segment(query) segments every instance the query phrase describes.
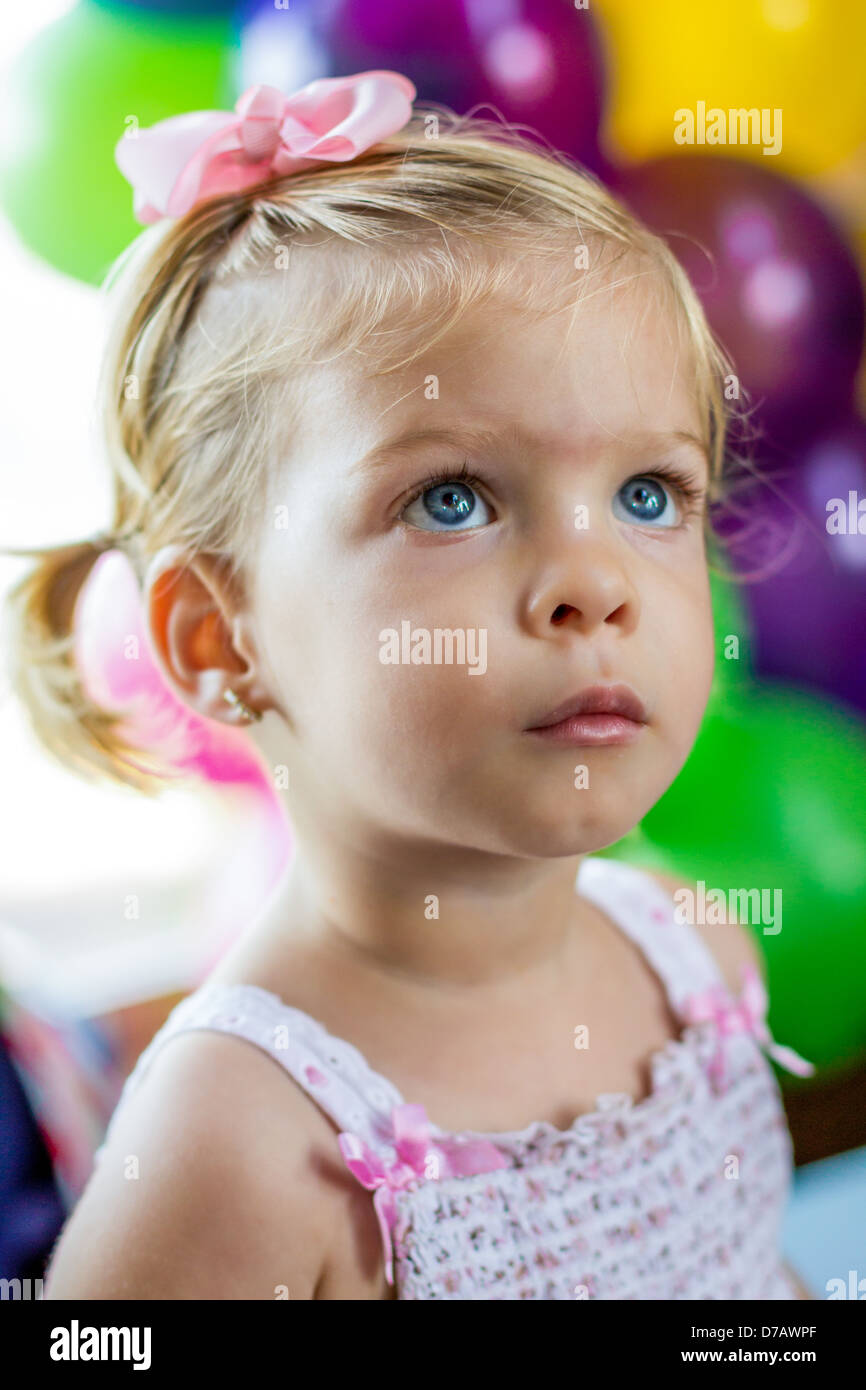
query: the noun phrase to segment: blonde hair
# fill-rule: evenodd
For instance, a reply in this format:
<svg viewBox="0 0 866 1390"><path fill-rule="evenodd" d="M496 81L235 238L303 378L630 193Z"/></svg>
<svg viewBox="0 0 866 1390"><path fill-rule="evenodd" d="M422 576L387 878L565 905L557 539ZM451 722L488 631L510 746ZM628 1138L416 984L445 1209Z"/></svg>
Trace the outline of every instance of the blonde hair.
<svg viewBox="0 0 866 1390"><path fill-rule="evenodd" d="M458 116L446 107L425 102L402 131L347 164L326 164L200 204L178 220L166 219L142 232L113 265L104 284L113 311L100 382L100 413L115 488L111 532L78 543L10 552L37 561L9 593L11 681L45 750L81 774L158 793L173 771L155 755L133 747L123 728L123 715L97 707L87 696L74 663L72 635L76 600L96 557L108 548L123 547L141 582L150 557L166 543L224 556L232 577L245 573L279 459L303 411L303 384L318 363L348 350L369 354L380 375L412 361L447 331L470 304L508 295L528 313L553 313L558 287L566 283L574 306L603 269L604 289L650 273L688 334L711 472L711 500L722 484L729 413L722 384L732 365L711 332L690 281L666 243L633 218L597 179L558 151L543 149L506 122ZM586 245L593 269L563 276L563 257ZM515 276L515 260L534 255L533 276ZM610 277L620 261L624 278Z"/></svg>

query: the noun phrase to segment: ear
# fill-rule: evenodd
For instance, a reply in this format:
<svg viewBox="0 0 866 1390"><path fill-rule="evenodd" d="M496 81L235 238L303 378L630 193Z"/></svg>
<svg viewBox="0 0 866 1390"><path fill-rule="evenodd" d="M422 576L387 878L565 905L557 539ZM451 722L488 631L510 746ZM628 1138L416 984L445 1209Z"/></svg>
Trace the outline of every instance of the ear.
<svg viewBox="0 0 866 1390"><path fill-rule="evenodd" d="M251 617L244 607L237 581L230 581L226 557L185 551L181 546L164 546L151 560L143 585L143 605L151 643L165 679L185 703L204 716L232 724L244 724L243 716L224 700L224 690L231 688L250 708L262 711L276 707L261 677L261 666L252 636Z"/></svg>

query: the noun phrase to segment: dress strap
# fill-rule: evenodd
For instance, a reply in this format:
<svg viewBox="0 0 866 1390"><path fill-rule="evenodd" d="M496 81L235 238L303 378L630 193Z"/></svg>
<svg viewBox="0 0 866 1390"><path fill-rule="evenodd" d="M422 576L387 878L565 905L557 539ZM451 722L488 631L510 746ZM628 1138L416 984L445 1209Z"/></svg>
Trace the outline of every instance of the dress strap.
<svg viewBox="0 0 866 1390"><path fill-rule="evenodd" d="M677 906L671 894L649 872L620 861L593 856L582 861L575 885L577 893L590 899L621 927L641 950L664 985L671 1006L678 1016L685 1016L690 996L710 988L726 988L725 980L713 955L693 926L676 920Z"/></svg>
<svg viewBox="0 0 866 1390"><path fill-rule="evenodd" d="M620 925L645 954L647 960L664 985L672 1008L686 1025L712 1021L718 1035L718 1048L709 1070L714 1079L723 1077L725 1069L725 1039L732 1033L746 1033L776 1063L795 1075L813 1075L814 1065L791 1048L775 1043L766 1024L768 997L763 981L753 965L746 967L741 995L734 997L715 958L692 924L679 921L673 896L648 872L620 862L595 857L582 861L575 886Z"/></svg>
<svg viewBox="0 0 866 1390"><path fill-rule="evenodd" d="M396 1156L392 1111L405 1103L395 1085L372 1070L360 1052L350 1042L331 1036L320 1022L261 987L244 984L213 985L204 984L177 1005L140 1056L125 1083L97 1158L106 1144L118 1112L130 1093L139 1085L157 1050L178 1033L202 1029L234 1034L266 1051L299 1085L340 1130L355 1134L371 1151L389 1162Z"/></svg>

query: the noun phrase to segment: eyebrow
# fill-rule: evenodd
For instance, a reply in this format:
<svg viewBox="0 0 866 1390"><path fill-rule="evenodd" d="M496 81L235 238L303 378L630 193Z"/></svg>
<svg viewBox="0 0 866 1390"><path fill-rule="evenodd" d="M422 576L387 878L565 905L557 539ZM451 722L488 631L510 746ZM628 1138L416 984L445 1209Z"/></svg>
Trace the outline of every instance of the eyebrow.
<svg viewBox="0 0 866 1390"><path fill-rule="evenodd" d="M442 445L469 452L490 450L506 444L537 449L545 448L545 443L541 437L515 423L501 431L473 427L451 428L427 428L410 431L387 440L370 451L356 464L353 471L362 475L376 472L394 462L433 445ZM706 442L689 429L657 432L633 432L623 437L634 453L646 448L664 448L684 444L696 448L709 467L709 454Z"/></svg>
<svg viewBox="0 0 866 1390"><path fill-rule="evenodd" d="M363 473L373 472L389 464L396 459L419 451L431 445L439 444L465 450L486 450L508 441L510 433L512 443L529 442L529 437L517 426L510 431L501 432L473 427L466 427L458 429L444 428L427 428L410 431L386 441L365 455L356 466L356 471Z"/></svg>

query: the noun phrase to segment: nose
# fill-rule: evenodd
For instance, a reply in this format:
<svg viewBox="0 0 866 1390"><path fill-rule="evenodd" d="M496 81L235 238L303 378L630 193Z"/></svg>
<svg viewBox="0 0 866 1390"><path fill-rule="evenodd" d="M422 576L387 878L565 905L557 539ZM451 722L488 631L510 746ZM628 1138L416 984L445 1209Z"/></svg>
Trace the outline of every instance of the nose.
<svg viewBox="0 0 866 1390"><path fill-rule="evenodd" d="M547 638L560 630L569 630L586 636L605 624L625 635L634 630L639 616L640 603L637 590L625 566L625 557L619 554L615 538L584 534L567 538L555 556L549 556L543 572L534 584L525 602L525 622L534 635Z"/></svg>

